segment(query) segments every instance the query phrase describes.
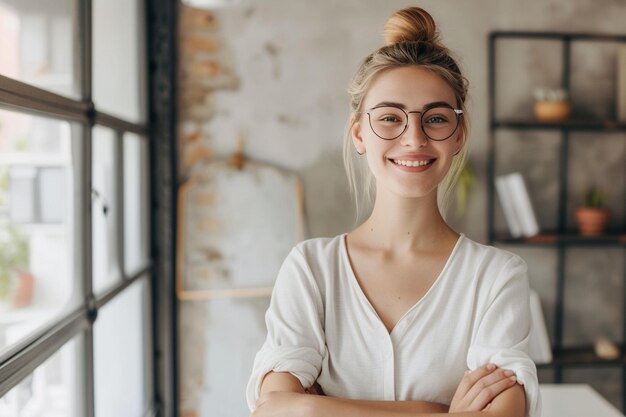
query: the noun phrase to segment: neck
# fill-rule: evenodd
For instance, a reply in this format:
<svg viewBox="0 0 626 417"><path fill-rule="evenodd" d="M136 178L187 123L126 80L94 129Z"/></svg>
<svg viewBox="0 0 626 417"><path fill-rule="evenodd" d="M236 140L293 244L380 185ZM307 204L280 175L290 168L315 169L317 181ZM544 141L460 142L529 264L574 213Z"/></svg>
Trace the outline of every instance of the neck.
<svg viewBox="0 0 626 417"><path fill-rule="evenodd" d="M443 240L459 236L446 223L442 217L437 204L437 194L436 189L428 195L418 198L404 198L382 190L377 195L372 214L359 228L362 236L367 238L373 245L391 253L400 254L416 251L431 251L440 244Z"/></svg>

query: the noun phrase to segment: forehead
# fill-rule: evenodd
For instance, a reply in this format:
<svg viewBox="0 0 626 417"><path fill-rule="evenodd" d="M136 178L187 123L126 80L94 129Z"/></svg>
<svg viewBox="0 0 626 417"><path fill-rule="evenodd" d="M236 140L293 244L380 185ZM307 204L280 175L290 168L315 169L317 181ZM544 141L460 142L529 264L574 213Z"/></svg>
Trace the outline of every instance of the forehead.
<svg viewBox="0 0 626 417"><path fill-rule="evenodd" d="M410 110L420 109L430 103L444 101L455 107L456 99L453 90L440 76L429 70L418 66L405 66L384 71L376 76L372 82L363 103L363 108L370 108L381 102L395 102L403 104Z"/></svg>

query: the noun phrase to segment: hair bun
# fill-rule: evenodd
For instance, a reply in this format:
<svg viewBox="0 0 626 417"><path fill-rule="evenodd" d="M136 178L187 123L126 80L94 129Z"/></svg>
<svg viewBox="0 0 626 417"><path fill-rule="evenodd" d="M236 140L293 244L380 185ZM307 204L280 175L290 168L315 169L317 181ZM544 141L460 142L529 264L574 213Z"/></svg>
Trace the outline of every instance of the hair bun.
<svg viewBox="0 0 626 417"><path fill-rule="evenodd" d="M417 7L409 7L396 12L389 17L384 27L384 37L385 45L389 46L401 42L413 41L428 42L436 42L438 39L435 22L430 14L421 8Z"/></svg>

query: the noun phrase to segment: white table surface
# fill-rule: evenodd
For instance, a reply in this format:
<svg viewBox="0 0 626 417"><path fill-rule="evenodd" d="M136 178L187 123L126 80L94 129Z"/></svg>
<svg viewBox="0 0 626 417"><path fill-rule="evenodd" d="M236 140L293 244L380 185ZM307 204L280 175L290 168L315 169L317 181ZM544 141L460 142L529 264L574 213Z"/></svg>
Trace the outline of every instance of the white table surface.
<svg viewBox="0 0 626 417"><path fill-rule="evenodd" d="M542 417L624 417L624 415L596 391L587 384L540 384L540 388L542 400Z"/></svg>

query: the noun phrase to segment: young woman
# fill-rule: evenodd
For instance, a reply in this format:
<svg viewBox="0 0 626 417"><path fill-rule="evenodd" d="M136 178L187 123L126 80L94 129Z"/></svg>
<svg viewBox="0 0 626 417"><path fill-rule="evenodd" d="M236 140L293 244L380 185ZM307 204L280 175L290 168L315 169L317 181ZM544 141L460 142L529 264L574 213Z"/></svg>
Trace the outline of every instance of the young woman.
<svg viewBox="0 0 626 417"><path fill-rule="evenodd" d="M526 351L530 329L528 278L524 261L515 254L473 241L449 228L439 210L460 172L467 154L468 124L465 106L467 84L450 52L438 41L433 18L421 8L413 7L395 12L385 26L386 45L365 58L350 87L352 109L343 153L351 185L356 194L371 190L375 196L372 214L352 232L331 238L310 239L295 246L281 267L266 317L268 336L255 360L246 395L253 417L345 417L426 416L438 413L459 413L463 416L540 417L540 402L536 368ZM365 186L357 184L357 168L351 158L366 159ZM305 395L322 389L325 395Z"/></svg>

